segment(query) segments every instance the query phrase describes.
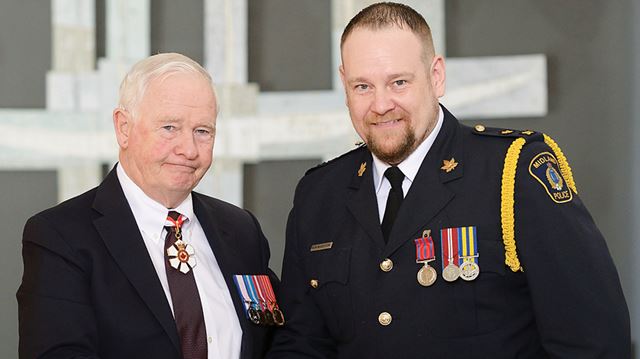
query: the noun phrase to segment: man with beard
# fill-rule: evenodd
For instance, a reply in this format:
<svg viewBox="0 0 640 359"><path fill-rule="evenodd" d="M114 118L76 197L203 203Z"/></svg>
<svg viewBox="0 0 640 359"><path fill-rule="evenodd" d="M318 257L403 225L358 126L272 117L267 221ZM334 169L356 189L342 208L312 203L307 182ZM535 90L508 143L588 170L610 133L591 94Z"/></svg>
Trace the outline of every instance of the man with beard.
<svg viewBox="0 0 640 359"><path fill-rule="evenodd" d="M566 159L552 139L538 132L463 126L437 101L445 92L445 60L434 52L430 31L424 19L412 9L402 4L378 3L364 9L349 22L342 36L340 73L353 126L366 144L308 172L298 185L288 223L280 299L288 323L277 331L270 358L493 358L629 358L630 336L628 311L615 268L603 238L580 199Z"/></svg>

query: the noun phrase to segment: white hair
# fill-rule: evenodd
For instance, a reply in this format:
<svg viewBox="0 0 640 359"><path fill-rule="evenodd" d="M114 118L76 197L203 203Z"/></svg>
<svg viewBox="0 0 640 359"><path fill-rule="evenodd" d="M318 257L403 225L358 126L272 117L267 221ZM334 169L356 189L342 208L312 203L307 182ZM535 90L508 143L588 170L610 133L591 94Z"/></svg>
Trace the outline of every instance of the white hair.
<svg viewBox="0 0 640 359"><path fill-rule="evenodd" d="M183 73L199 75L209 83L215 96L215 91L212 79L208 72L198 63L186 56L178 53L161 53L149 57L136 63L125 76L120 85L118 107L128 111L135 117L135 112L138 105L144 96L147 89L152 80L157 79L163 80L173 74L178 73Z"/></svg>

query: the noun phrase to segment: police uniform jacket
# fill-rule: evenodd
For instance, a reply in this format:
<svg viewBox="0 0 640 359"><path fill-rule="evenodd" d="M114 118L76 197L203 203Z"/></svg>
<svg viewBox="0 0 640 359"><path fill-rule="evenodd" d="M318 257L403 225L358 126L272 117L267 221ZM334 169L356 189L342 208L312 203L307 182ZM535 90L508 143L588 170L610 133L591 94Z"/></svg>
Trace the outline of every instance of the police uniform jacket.
<svg viewBox="0 0 640 359"><path fill-rule="evenodd" d="M570 192L558 166L553 166L554 181L543 181L530 172L534 163L557 157L539 133L514 131L501 133L488 129L482 132L460 124L445 108L444 123L403 201L387 244L383 241L373 184L371 152L364 146L308 172L298 185L289 218L281 290L278 298L287 320L285 326L277 331L269 358L428 358L459 359L630 358L629 316L617 273L603 238L577 194ZM475 280L448 282L442 279L441 229L476 226L479 275ZM501 197L505 156L514 139L525 138L516 167L513 202L517 256L524 271L512 271L505 263L502 223ZM438 273L437 281L428 288L419 284L415 276L423 264L416 263L415 239L420 237L429 229L435 246L436 261L429 263ZM453 159L457 165L448 172L442 168L444 161ZM561 190L550 188L560 181L565 182Z"/></svg>

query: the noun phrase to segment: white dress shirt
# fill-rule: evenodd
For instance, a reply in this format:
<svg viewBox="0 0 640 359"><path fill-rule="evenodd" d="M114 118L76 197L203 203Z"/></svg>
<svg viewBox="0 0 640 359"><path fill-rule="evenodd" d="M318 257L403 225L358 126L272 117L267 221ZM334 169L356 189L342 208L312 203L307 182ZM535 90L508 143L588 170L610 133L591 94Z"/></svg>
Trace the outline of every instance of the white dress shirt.
<svg viewBox="0 0 640 359"><path fill-rule="evenodd" d="M403 196L406 196L425 157L432 146L442 126L444 115L442 108L440 106L437 122L433 130L421 144L403 161L396 166L401 170L405 176L402 186L403 190ZM374 189L376 193L380 223L382 223L386 207L387 200L391 186L390 181L383 175L387 168L392 166L382 161L373 154L373 173Z"/></svg>
<svg viewBox="0 0 640 359"><path fill-rule="evenodd" d="M242 338L242 331L229 290L234 288L228 288L216 259L200 223L194 213L191 193L177 208L168 209L145 194L128 176L119 163L117 169L118 178L126 198L130 206L156 272L164 290L168 302L173 313L173 307L164 262L164 243L167 232L164 228L165 221L169 211L174 210L188 218L183 227L183 240L193 246L197 263L193 269L194 276L201 301L206 329L208 345L208 358L239 358Z"/></svg>

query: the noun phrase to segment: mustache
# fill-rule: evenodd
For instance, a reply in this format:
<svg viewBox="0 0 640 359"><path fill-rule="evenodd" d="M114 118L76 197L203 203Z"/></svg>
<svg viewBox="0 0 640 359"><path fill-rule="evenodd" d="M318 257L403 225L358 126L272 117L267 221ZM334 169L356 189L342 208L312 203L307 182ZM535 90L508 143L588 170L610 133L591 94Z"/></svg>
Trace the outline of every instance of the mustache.
<svg viewBox="0 0 640 359"><path fill-rule="evenodd" d="M395 120L399 120L405 117L405 115L404 111L395 111L395 110L390 112L383 114L385 115L371 114L367 119L369 123L382 123L391 121Z"/></svg>

